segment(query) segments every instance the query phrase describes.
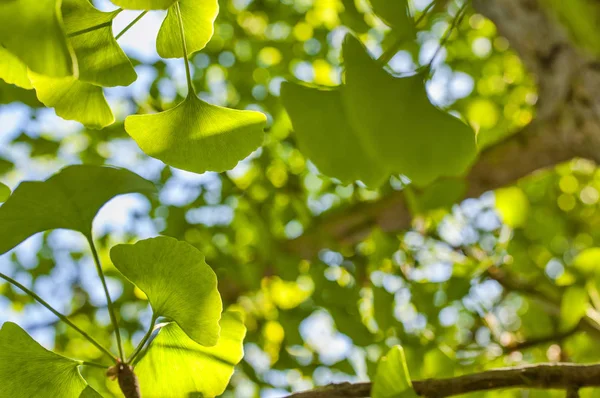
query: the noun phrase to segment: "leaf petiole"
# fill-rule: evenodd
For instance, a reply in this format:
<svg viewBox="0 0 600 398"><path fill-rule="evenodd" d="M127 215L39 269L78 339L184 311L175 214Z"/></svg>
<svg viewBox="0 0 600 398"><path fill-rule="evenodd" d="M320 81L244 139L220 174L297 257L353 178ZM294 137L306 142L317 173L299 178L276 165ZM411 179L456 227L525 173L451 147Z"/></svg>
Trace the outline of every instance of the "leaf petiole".
<svg viewBox="0 0 600 398"><path fill-rule="evenodd" d="M188 56L187 47L185 37L184 27L180 9L179 2L176 2L174 6L175 8L175 12L177 16L179 23L180 33L181 37L183 54L185 65L186 71L186 75L188 87L188 96L195 95L195 91L193 87L190 70Z"/></svg>
<svg viewBox="0 0 600 398"><path fill-rule="evenodd" d="M35 293L18 282L12 278L0 272L0 277L21 290L31 297L46 308L66 324L82 335L86 339L97 348L116 362L117 358L107 349L100 344L92 337L72 322L64 315L59 312L39 296Z"/></svg>
<svg viewBox="0 0 600 398"><path fill-rule="evenodd" d="M145 15L148 13L148 10L146 10L141 13L133 20L122 30L115 36L115 40L117 40L122 36L132 27Z"/></svg>
<svg viewBox="0 0 600 398"><path fill-rule="evenodd" d="M152 320L151 320L149 329L148 330L134 351L130 356L127 361L127 364L132 364L135 359L141 351L151 336L154 331L161 327L162 326L158 325L155 327L155 323L158 317L157 316L153 314Z"/></svg>

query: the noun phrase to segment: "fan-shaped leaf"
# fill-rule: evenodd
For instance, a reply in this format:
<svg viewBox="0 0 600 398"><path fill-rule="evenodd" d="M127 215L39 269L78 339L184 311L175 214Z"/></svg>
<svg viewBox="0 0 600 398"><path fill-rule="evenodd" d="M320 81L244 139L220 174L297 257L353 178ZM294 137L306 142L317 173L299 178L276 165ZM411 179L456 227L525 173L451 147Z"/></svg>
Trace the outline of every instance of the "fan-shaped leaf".
<svg viewBox="0 0 600 398"><path fill-rule="evenodd" d="M0 203L6 201L10 195L11 193L11 192L10 188L2 183L0 183Z"/></svg>
<svg viewBox="0 0 600 398"><path fill-rule="evenodd" d="M390 349L386 356L381 358L378 365L372 389L371 397L375 398L414 398L418 397L412 386L407 366L403 348L397 345Z"/></svg>
<svg viewBox="0 0 600 398"><path fill-rule="evenodd" d="M422 75L400 78L392 77L372 58L356 38L349 35L343 46L346 69L346 83L335 92L313 89L291 85L284 86L282 96L298 138L300 146L316 165L331 176L346 181L352 178L359 178L369 185L377 186L391 173L404 174L420 185L426 185L441 176L456 176L464 172L473 160L476 153L475 134L466 124L436 108L428 101Z"/></svg>
<svg viewBox="0 0 600 398"><path fill-rule="evenodd" d="M68 166L44 182L24 182L20 184L6 202L0 208L0 254L5 253L33 234L52 229L70 229L78 231L87 236L91 235L92 222L96 214L105 203L116 196L129 193L151 194L156 190L152 183L127 170L109 167L85 165Z"/></svg>
<svg viewBox="0 0 600 398"><path fill-rule="evenodd" d="M415 33L414 22L410 14L407 0L370 0L374 12L389 26L393 29L397 38L405 38L403 39L414 37Z"/></svg>
<svg viewBox="0 0 600 398"><path fill-rule="evenodd" d="M158 237L137 242L133 245L117 245L111 249L110 256L116 268L147 295L155 315L169 318L176 322L189 337L199 344L206 346L215 346L219 336L219 319L223 308L217 288L217 278L212 269L206 264L204 256L201 252L189 244L170 237Z"/></svg>
<svg viewBox="0 0 600 398"><path fill-rule="evenodd" d="M2 397L18 397L55 398L57 397L78 398L86 388L86 383L78 371L79 362L67 358L49 351L42 347L17 325L10 322L5 322L0 330L0 389Z"/></svg>
<svg viewBox="0 0 600 398"><path fill-rule="evenodd" d="M224 171L232 168L240 161L261 145L263 137L263 128L267 119L262 113L229 109L209 104L191 94L181 103L169 110L156 114L130 116L126 118L125 129L147 155L157 158L169 165L185 170L197 173L208 171Z"/></svg>
<svg viewBox="0 0 600 398"><path fill-rule="evenodd" d="M178 0L111 0L114 4L124 9L143 10L167 9Z"/></svg>
<svg viewBox="0 0 600 398"><path fill-rule="evenodd" d="M210 397L220 396L224 391L233 373L235 365L243 358L243 340L245 336L246 330L240 313L233 311L225 311L220 321L221 333L217 346L206 348L194 342L174 323L161 328L145 354L136 365L135 370L139 379L142 396L150 398L175 398L192 396L192 393L201 393L199 396Z"/></svg>
<svg viewBox="0 0 600 398"><path fill-rule="evenodd" d="M82 392L79 397L80 398L102 398L102 396L91 387L88 385Z"/></svg>
<svg viewBox="0 0 600 398"><path fill-rule="evenodd" d="M73 75L75 68L74 63L64 30L61 25L60 6L60 0L21 0L0 3L0 42L12 53L25 63L32 71L49 76L60 77Z"/></svg>
<svg viewBox="0 0 600 398"><path fill-rule="evenodd" d="M27 66L17 57L11 53L5 48L0 45L0 78L6 82L25 89L32 89L33 87L28 77L27 70Z"/></svg>
<svg viewBox="0 0 600 398"><path fill-rule="evenodd" d="M87 0L63 0L62 11L66 32L70 38L70 42L77 57L79 73L79 80L107 87L128 85L135 81L137 76L131 62L120 47L114 37L112 31L112 21L120 11L106 12L99 11ZM98 26L104 26L98 29L88 30Z"/></svg>
<svg viewBox="0 0 600 398"><path fill-rule="evenodd" d="M55 108L56 114L65 119L79 121L87 127L99 129L114 123L114 116L105 98L101 87L80 81L73 77L57 78L48 77L30 72L29 77L36 91L38 99L46 106Z"/></svg>
<svg viewBox="0 0 600 398"><path fill-rule="evenodd" d="M180 0L179 3L184 29L188 56L204 48L211 38L214 32L214 22L218 14L219 6L217 0ZM157 51L160 56L164 58L179 58L183 57L183 50L181 44L181 38L178 17L173 4L169 9L167 16L160 28L157 39Z"/></svg>

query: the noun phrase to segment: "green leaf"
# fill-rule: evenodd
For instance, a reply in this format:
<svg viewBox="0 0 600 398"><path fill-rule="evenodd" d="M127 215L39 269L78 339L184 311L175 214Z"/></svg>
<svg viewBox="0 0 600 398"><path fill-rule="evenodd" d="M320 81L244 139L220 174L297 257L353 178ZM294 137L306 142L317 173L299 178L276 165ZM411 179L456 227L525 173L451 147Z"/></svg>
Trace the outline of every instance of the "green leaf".
<svg viewBox="0 0 600 398"><path fill-rule="evenodd" d="M573 266L586 275L592 275L600 271L600 248L596 247L588 248L580 252L573 260Z"/></svg>
<svg viewBox="0 0 600 398"><path fill-rule="evenodd" d="M442 208L449 208L463 197L466 192L467 185L464 179L456 179L448 178L435 181L413 197L407 194L407 198L411 206L412 213L423 213Z"/></svg>
<svg viewBox="0 0 600 398"><path fill-rule="evenodd" d="M0 3L0 43L21 60L33 71L40 74L56 77L72 76L76 69L63 27L61 26L60 1L56 0L21 0Z"/></svg>
<svg viewBox="0 0 600 398"><path fill-rule="evenodd" d="M586 314L589 303L589 298L588 294L584 288L577 286L572 286L567 288L562 297L561 306L561 330L572 330Z"/></svg>
<svg viewBox="0 0 600 398"><path fill-rule="evenodd" d="M142 10L146 10L167 9L178 0L111 0L114 4L120 7L125 9Z"/></svg>
<svg viewBox="0 0 600 398"><path fill-rule="evenodd" d="M77 57L79 73L79 80L102 86L108 87L129 85L136 80L137 76L132 64L115 39L112 32L112 21L119 14L119 10L111 12L103 12L97 9L87 0L63 0L62 11L66 33L70 36L70 42ZM104 26L90 31L87 30L97 26Z"/></svg>
<svg viewBox="0 0 600 398"><path fill-rule="evenodd" d="M10 188L2 183L0 183L0 203L6 201L9 197L10 196L11 192Z"/></svg>
<svg viewBox="0 0 600 398"><path fill-rule="evenodd" d="M113 114L105 98L101 87L88 83L82 82L73 77L57 78L48 77L30 72L29 77L35 88L38 99L46 106L55 108L56 114L61 117L68 120L76 120L90 128L100 129L113 123L115 119Z"/></svg>
<svg viewBox="0 0 600 398"><path fill-rule="evenodd" d="M211 38L214 32L214 23L219 11L218 0L180 0L178 3L180 7L188 56L203 49ZM175 9L176 5L172 5L169 9L167 16L160 28L157 39L157 51L160 56L164 58L179 58L183 57L183 50L181 44L181 37L178 17Z"/></svg>
<svg viewBox="0 0 600 398"><path fill-rule="evenodd" d="M140 193L148 195L156 191L152 183L127 170L109 167L85 165L68 166L42 183L27 181L20 184L6 202L0 208L0 254L5 253L35 233L53 229L72 229L90 237L93 219L102 206L116 196L129 193Z"/></svg>
<svg viewBox="0 0 600 398"><path fill-rule="evenodd" d="M476 156L475 135L471 128L456 118L439 110L430 103L426 93L422 75L400 78L392 77L370 56L360 42L352 36L348 36L343 47L346 69L346 84L334 92L307 88L294 85L283 85L282 98L290 116L300 145L315 164L331 176L346 181L359 176L367 185L377 187L390 174L404 174L419 185L425 185L442 176L455 176L463 174Z"/></svg>
<svg viewBox="0 0 600 398"><path fill-rule="evenodd" d="M412 386L407 366L403 348L397 345L390 349L386 356L382 357L379 362L373 384L371 395L374 398L414 398L418 397Z"/></svg>
<svg viewBox="0 0 600 398"><path fill-rule="evenodd" d="M27 75L27 66L17 57L5 48L0 45L0 78L6 82L25 89L32 89L33 87Z"/></svg>
<svg viewBox="0 0 600 398"><path fill-rule="evenodd" d="M362 143L362 137L349 123L342 101L342 92L338 90L319 90L300 85L284 82L281 89L281 97L291 119L296 133L296 137L300 151L310 158L322 173L339 179L346 184L359 180L370 186L379 186L385 181L389 174L387 169L376 156L375 151Z"/></svg>
<svg viewBox="0 0 600 398"><path fill-rule="evenodd" d="M243 341L246 331L241 314L234 311L225 311L220 322L221 334L217 345L209 348L201 346L190 339L175 323L171 323L160 329L157 336L151 343L147 351L135 366L135 370L139 380L142 396L165 397L187 397L194 393L198 393L205 397L213 397L221 395L225 390L233 373L235 365L239 363L243 356Z"/></svg>
<svg viewBox="0 0 600 398"><path fill-rule="evenodd" d="M217 287L217 278L213 270L206 264L204 256L199 250L187 243L170 237L158 237L140 241L133 245L123 244L113 247L110 252L111 259L118 270L147 295L156 316L163 316L174 320L188 336L197 343L206 346L215 346L219 337L219 320L222 310L222 303Z"/></svg>
<svg viewBox="0 0 600 398"><path fill-rule="evenodd" d="M529 215L530 204L528 199L523 190L518 187L507 187L494 191L495 199L495 206L502 219L503 222L511 227L516 228L525 226Z"/></svg>
<svg viewBox="0 0 600 398"><path fill-rule="evenodd" d="M80 398L102 398L102 396L91 387L88 385L81 393L79 397Z"/></svg>
<svg viewBox="0 0 600 398"><path fill-rule="evenodd" d="M370 0L374 12L389 26L393 29L397 38L402 39L416 36L415 35L414 22L410 14L407 0Z"/></svg>
<svg viewBox="0 0 600 398"><path fill-rule="evenodd" d="M373 295L373 301L374 317L380 330L384 331L397 324L397 322L394 316L394 296L381 287L374 286L372 287Z"/></svg>
<svg viewBox="0 0 600 398"><path fill-rule="evenodd" d="M29 106L33 108L38 108L43 107L43 104L37 99L35 91L31 90L27 90L0 80L0 104L7 104L16 102L20 102Z"/></svg>
<svg viewBox="0 0 600 398"><path fill-rule="evenodd" d="M3 397L12 397L17 398L22 397L53 398L57 397L78 398L86 388L86 383L80 374L78 368L80 362L59 355L45 349L34 340L22 329L14 323L5 322L0 330L0 386Z"/></svg>
<svg viewBox="0 0 600 398"><path fill-rule="evenodd" d="M208 171L222 172L230 169L261 145L263 138L263 129L266 122L266 116L259 112L235 110L221 107L206 103L192 94L175 107L163 112L155 114L128 116L125 121L125 129L147 155L157 158L171 166L197 173Z"/></svg>

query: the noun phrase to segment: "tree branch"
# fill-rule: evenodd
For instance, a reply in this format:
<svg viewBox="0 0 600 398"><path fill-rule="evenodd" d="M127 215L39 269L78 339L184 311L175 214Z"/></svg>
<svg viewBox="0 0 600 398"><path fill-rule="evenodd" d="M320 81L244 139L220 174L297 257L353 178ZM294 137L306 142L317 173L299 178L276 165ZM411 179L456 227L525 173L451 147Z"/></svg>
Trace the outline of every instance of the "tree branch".
<svg viewBox="0 0 600 398"><path fill-rule="evenodd" d="M578 395L573 395L579 388L590 387L600 387L600 364L588 365L580 365L568 363L549 364L527 365L508 368L503 368L450 378L432 379L413 381L413 387L418 396L440 398L453 396L480 391L515 388L540 389L561 389L567 391L570 398ZM314 390L296 393L289 396L291 398L324 398L369 397L372 384L368 383L349 383L333 384Z"/></svg>

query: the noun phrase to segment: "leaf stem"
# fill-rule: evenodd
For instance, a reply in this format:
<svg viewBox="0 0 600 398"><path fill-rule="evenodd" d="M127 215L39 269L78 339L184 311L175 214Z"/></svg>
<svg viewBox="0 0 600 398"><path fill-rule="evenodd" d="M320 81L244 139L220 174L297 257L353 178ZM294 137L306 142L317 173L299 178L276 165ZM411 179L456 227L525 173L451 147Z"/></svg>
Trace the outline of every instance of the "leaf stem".
<svg viewBox="0 0 600 398"><path fill-rule="evenodd" d="M105 365L99 364L92 362L84 361L80 361L80 364L84 366L96 367L97 368L108 369L109 367Z"/></svg>
<svg viewBox="0 0 600 398"><path fill-rule="evenodd" d="M193 87L190 70L188 56L187 47L185 37L183 21L180 9L179 2L175 2L175 12L177 16L179 23L180 32L182 44L183 54L184 59L185 63L187 83L188 83L188 96L196 93Z"/></svg>
<svg viewBox="0 0 600 398"><path fill-rule="evenodd" d="M146 10L141 13L132 21L122 30L115 36L115 40L117 40L122 36L132 27L145 15L148 13L148 10Z"/></svg>
<svg viewBox="0 0 600 398"><path fill-rule="evenodd" d="M441 40L439 45L428 64L427 63L427 68L430 69L434 61L439 54L441 50L446 44L450 36L454 29L458 27L463 19L466 13L467 6L469 5L469 1L465 0L464 4L460 8L454 18L451 25L447 30Z"/></svg>
<svg viewBox="0 0 600 398"><path fill-rule="evenodd" d="M109 315L114 328L119 352L119 357L122 363L124 360L123 347L119 328L112 300L111 300L105 277L102 268L100 261L93 239L90 235L86 236L91 250L98 274L100 279L106 296Z"/></svg>
<svg viewBox="0 0 600 398"><path fill-rule="evenodd" d="M129 364L133 363L133 362L142 349L143 348L155 329L155 323L157 319L157 316L153 314L149 329L148 330L134 351L130 356L126 363Z"/></svg>
<svg viewBox="0 0 600 398"><path fill-rule="evenodd" d="M86 339L92 344L105 354L110 357L113 361L117 362L117 359L109 350L104 347L88 334L77 326L64 315L59 312L34 292L7 275L0 273L0 277L21 290L31 297L46 308L66 324L82 335Z"/></svg>

